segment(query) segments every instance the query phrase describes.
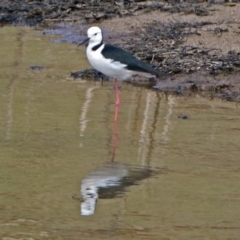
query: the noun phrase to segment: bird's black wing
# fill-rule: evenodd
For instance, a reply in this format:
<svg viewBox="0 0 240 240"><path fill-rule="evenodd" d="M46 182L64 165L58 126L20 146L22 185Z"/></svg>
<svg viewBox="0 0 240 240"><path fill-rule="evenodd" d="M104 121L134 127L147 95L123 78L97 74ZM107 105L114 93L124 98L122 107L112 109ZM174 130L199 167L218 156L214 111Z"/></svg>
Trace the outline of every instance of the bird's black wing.
<svg viewBox="0 0 240 240"><path fill-rule="evenodd" d="M105 45L101 53L102 53L103 56L108 59L115 59L113 60L127 65L126 68L126 69L134 71L144 72L151 73L158 76L161 75L162 75L162 73L154 69L149 65L143 62L132 55L128 52L116 46L105 44Z"/></svg>

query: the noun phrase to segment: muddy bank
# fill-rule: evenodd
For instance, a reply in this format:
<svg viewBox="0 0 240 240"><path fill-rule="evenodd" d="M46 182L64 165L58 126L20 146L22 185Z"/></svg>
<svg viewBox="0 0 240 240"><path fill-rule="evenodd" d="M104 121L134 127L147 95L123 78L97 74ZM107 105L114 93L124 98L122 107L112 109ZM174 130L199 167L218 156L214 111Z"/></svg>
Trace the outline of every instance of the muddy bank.
<svg viewBox="0 0 240 240"><path fill-rule="evenodd" d="M240 4L230 3L220 5L210 4L200 1L179 3L175 1L168 2L162 1L89 1L79 0L67 1L63 0L59 1L31 1L23 0L15 2L5 0L0 3L0 22L4 23L36 25L42 23L46 23L50 26L59 22L67 22L72 24L70 28L72 42L77 43L77 36L80 31L81 39L85 35L87 28L92 25L98 25L103 29L106 42L119 45L129 51L142 60L149 63L155 68L168 74L168 79L156 85L160 89L193 89L215 91L219 96L219 91L223 89L227 91L227 96L239 96L233 93L239 92L240 50L239 38L240 30ZM85 78L107 80L108 78L93 70L86 70L71 74L75 78L80 77ZM135 78L132 82L138 82L143 79Z"/></svg>
<svg viewBox="0 0 240 240"><path fill-rule="evenodd" d="M165 72L170 76L166 79L156 84L156 88L164 90L179 91L184 92L185 90L206 91L212 91L214 95L225 99L232 100L239 99L240 86L239 81L240 61L239 28L240 12L239 6L232 8L226 8L226 6L218 6L214 5L215 10L213 15L202 18L192 15L185 15L161 13L157 11L151 13L146 16L127 17L119 21L118 19L106 20L102 25L104 29L104 34L106 42L116 44L126 49L144 61L150 63L153 67ZM106 77L91 70L87 70L72 76L79 76L84 78L107 79ZM133 78L131 82L139 82L141 78Z"/></svg>
<svg viewBox="0 0 240 240"><path fill-rule="evenodd" d="M100 1L96 0L88 1L90 0L73 0L69 1L65 0L57 0L59 1L51 0L33 1L25 0L14 1L8 0L3 0L0 4L0 23L24 24L35 25L45 21L45 22L60 21L80 21L84 20L90 22L96 22L101 20L110 19L117 17L132 16L145 14L157 10L164 12L174 13L195 14L199 16L205 16L209 15L208 7L201 4L202 0L196 1L193 3L186 2L179 4L178 1L153 1L125 0L121 1L117 0L113 1L109 0L104 0Z"/></svg>

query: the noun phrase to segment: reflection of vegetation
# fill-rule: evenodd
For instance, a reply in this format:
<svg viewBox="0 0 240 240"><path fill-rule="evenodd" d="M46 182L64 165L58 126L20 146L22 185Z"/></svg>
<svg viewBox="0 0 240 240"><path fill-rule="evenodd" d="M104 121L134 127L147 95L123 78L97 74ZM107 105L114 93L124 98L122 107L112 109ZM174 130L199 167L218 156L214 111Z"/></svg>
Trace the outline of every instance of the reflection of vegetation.
<svg viewBox="0 0 240 240"><path fill-rule="evenodd" d="M2 46L1 55L5 57L0 57L1 70L1 83L0 94L7 97L1 97L0 102L1 117L0 128L1 133L4 138L10 139L22 134L23 132L27 140L29 132L33 126L33 122L37 121L40 126L34 126L34 131L36 134L36 139L38 134L42 135L42 128L46 119L40 117L47 113L42 113L42 106L48 102L49 108L49 112L54 111L57 101L56 94L56 84L60 89L59 81L66 81L72 68L78 69L81 64L81 55L76 51L71 51L76 47L71 45L61 44L52 44L50 37L42 36L33 31L29 28L23 27L19 28L9 27L4 27L0 29L1 34L0 45ZM69 86L65 86L62 90L58 89L58 91L73 92ZM33 104L38 97L43 100L37 106ZM62 107L72 103L68 103L63 99L59 99L60 103L62 101ZM53 126L53 130L59 128L57 120ZM36 70L36 65L38 71L33 71L33 65ZM88 65L84 61L81 66ZM70 58L73 62L68 62ZM39 87L42 91L38 92ZM71 97L67 99L70 101Z"/></svg>

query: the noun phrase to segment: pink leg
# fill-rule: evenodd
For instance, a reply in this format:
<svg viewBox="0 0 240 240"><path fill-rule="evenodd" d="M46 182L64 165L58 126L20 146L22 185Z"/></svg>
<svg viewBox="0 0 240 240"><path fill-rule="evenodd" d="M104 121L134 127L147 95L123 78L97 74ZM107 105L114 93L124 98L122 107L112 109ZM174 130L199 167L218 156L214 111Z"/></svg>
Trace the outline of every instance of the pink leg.
<svg viewBox="0 0 240 240"><path fill-rule="evenodd" d="M118 85L118 81L119 80L115 79L115 90L116 96L115 109L114 122L116 122L118 117L118 113L120 102L119 92Z"/></svg>

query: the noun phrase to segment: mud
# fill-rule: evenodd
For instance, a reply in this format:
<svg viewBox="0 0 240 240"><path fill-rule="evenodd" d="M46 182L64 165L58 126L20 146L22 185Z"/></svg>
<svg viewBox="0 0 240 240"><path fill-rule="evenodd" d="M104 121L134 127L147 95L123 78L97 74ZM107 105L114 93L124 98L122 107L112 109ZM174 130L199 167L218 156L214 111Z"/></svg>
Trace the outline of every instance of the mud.
<svg viewBox="0 0 240 240"><path fill-rule="evenodd" d="M91 22L118 17L131 16L144 14L156 10L173 13L183 13L188 14L192 13L201 16L205 16L209 15L208 8L195 3L188 3L180 4L172 0L170 6L167 2L153 1L125 0L121 1L117 0L116 1L104 0L101 1L97 0L73 0L69 1L63 0L47 0L37 1L21 0L17 1L3 0L0 4L0 22L5 23L24 24L35 25L43 21L74 21L85 20ZM199 3L204 1L194 1Z"/></svg>
<svg viewBox="0 0 240 240"><path fill-rule="evenodd" d="M182 3L175 1L136 1L132 0L118 1L87 1L81 0L63 1L29 1L23 0L15 2L5 0L0 3L0 23L4 23L33 25L44 24L51 26L56 23L65 22L71 23L72 28L80 29L83 38L87 28L92 25L98 25L103 28L105 41L119 45L132 53L137 57L166 73L169 77L164 81L152 84L158 89L180 91L187 90L212 91L222 98L238 100L240 89L239 79L240 63L240 46L239 41L240 27L240 6L237 2L230 3L212 4L201 1L186 1ZM83 71L70 73L73 78L86 78L98 80L109 80L106 76L93 70L87 69ZM131 82L140 82L142 78L133 78ZM78 29L75 34L80 34ZM72 34L71 39L75 39Z"/></svg>

